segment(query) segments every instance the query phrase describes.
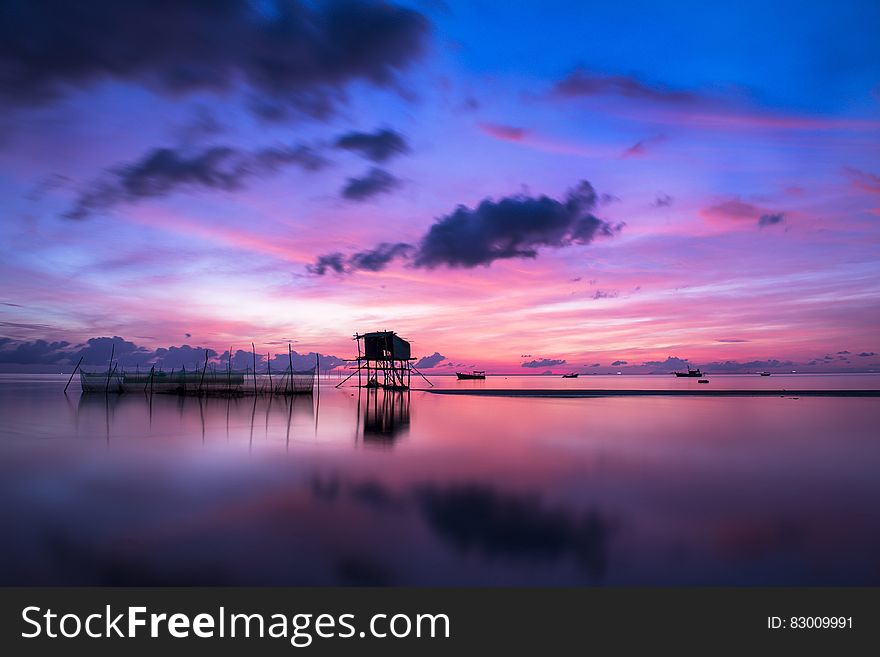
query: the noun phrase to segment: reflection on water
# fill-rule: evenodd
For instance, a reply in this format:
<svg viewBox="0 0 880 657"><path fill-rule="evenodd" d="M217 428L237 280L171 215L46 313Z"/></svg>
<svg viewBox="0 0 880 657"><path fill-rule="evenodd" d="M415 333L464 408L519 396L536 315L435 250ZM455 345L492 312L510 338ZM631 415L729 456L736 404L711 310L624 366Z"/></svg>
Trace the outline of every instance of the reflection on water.
<svg viewBox="0 0 880 657"><path fill-rule="evenodd" d="M614 585L625 584L879 584L880 575L880 445L875 438L880 409L877 399L792 398L661 398L539 399L454 397L324 386L319 397L212 399L133 395L62 396L63 378L0 379L0 528L0 584L344 584L351 585L444 584Z"/></svg>
<svg viewBox="0 0 880 657"><path fill-rule="evenodd" d="M410 414L409 407L411 395L410 391L400 391L366 388L360 391L363 402L363 438L365 442L391 445L408 432L410 421Z"/></svg>

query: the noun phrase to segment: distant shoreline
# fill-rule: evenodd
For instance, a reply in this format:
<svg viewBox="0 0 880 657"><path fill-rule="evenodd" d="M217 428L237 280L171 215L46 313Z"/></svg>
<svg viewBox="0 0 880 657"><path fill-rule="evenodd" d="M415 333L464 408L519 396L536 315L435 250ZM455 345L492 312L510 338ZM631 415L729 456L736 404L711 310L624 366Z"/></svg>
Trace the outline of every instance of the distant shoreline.
<svg viewBox="0 0 880 657"><path fill-rule="evenodd" d="M573 398L623 397L656 396L728 397L880 397L880 390L706 390L658 389L654 390L620 389L565 390L545 389L536 390L522 389L419 389L419 391L442 395L454 395L506 397Z"/></svg>

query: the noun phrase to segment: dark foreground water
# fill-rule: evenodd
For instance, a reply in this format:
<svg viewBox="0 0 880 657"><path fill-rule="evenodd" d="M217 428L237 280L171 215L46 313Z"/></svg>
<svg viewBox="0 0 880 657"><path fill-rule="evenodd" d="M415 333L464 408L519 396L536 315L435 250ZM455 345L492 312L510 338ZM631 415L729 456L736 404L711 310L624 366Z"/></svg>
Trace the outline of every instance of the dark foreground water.
<svg viewBox="0 0 880 657"><path fill-rule="evenodd" d="M880 584L880 400L856 398L738 398L636 397L585 399L543 399L402 394L335 389L326 381L317 407L310 399L182 399L160 395L80 396L78 389L62 395L63 377L2 375L0 387L0 584L208 584L499 585ZM846 377L797 377L797 388L880 387L877 375L856 380ZM603 385L692 385L653 377ZM500 385L549 387L547 377L533 377ZM585 377L567 384L599 389L608 377ZM741 385L770 385L775 377L749 377Z"/></svg>

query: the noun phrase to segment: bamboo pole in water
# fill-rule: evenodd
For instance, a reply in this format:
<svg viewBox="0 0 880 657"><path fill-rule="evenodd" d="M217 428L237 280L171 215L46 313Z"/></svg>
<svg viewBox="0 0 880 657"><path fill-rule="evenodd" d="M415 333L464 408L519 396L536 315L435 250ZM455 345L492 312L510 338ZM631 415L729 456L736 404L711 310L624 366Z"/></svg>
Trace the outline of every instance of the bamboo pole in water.
<svg viewBox="0 0 880 657"><path fill-rule="evenodd" d="M111 373L111 368L113 360L115 353L115 343L111 345L111 353L110 360L108 364L108 372L106 384L105 389L105 394L109 393L109 388Z"/></svg>
<svg viewBox="0 0 880 657"><path fill-rule="evenodd" d="M78 370L81 364L84 357L85 356L81 356L76 366L71 374L69 379L67 383L64 388L63 392L67 393L66 392L72 380L74 375Z"/></svg>
<svg viewBox="0 0 880 657"><path fill-rule="evenodd" d="M267 354L267 368L270 390L271 393L274 394L274 389L272 381L271 368L271 354L269 351Z"/></svg>
<svg viewBox="0 0 880 657"><path fill-rule="evenodd" d="M208 351L206 348L205 353L205 361L202 372L199 385L198 392L201 393L207 367L208 363Z"/></svg>
<svg viewBox="0 0 880 657"><path fill-rule="evenodd" d="M253 366L253 372L254 392L255 396L257 393L257 383L256 362L256 358L255 345L252 341Z"/></svg>
<svg viewBox="0 0 880 657"><path fill-rule="evenodd" d="M294 390L293 389L293 371L292 356L292 352L290 342L288 345L289 360L290 374L290 394L293 394Z"/></svg>

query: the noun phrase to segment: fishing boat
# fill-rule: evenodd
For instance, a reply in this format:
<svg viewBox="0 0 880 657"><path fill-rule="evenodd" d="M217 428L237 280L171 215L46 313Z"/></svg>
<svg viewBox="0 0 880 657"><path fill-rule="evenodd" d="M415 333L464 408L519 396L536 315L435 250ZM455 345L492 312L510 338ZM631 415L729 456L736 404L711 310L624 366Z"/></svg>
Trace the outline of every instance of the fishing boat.
<svg viewBox="0 0 880 657"><path fill-rule="evenodd" d="M687 372L674 372L675 377L692 378L699 378L703 376L703 374L699 368L695 369L688 367Z"/></svg>
<svg viewBox="0 0 880 657"><path fill-rule="evenodd" d="M763 376L769 376L772 374L769 372L762 372L764 371L758 373L760 374L758 375Z"/></svg>
<svg viewBox="0 0 880 657"><path fill-rule="evenodd" d="M577 378L579 375L579 373L569 373L568 374L564 374L563 373L562 378Z"/></svg>
<svg viewBox="0 0 880 657"><path fill-rule="evenodd" d="M471 373L466 373L456 372L456 376L457 376L459 380L482 380L486 378L485 371L475 370Z"/></svg>

